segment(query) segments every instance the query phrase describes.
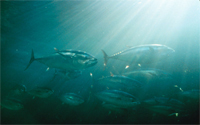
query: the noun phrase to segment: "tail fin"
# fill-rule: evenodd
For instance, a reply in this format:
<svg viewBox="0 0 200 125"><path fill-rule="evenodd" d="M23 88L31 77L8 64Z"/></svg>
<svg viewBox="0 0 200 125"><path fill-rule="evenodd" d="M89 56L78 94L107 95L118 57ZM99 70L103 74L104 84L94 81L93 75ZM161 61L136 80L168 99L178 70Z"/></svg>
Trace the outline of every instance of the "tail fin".
<svg viewBox="0 0 200 125"><path fill-rule="evenodd" d="M29 62L29 63L25 69L26 71L28 68L35 59L34 56L33 48L32 50L31 58Z"/></svg>
<svg viewBox="0 0 200 125"><path fill-rule="evenodd" d="M107 62L109 58L107 54L106 54L104 50L102 50L104 57L104 70L107 64Z"/></svg>

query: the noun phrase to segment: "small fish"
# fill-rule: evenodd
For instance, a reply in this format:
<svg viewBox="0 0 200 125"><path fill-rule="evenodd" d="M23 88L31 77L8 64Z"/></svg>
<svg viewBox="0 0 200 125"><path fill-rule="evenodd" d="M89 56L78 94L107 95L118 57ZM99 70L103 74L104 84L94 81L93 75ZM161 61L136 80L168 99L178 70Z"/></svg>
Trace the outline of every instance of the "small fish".
<svg viewBox="0 0 200 125"><path fill-rule="evenodd" d="M33 96L35 96L41 98L46 98L53 94L54 92L54 90L48 88L42 87L38 87L29 91L27 91L27 93Z"/></svg>
<svg viewBox="0 0 200 125"><path fill-rule="evenodd" d="M5 99L1 100L1 103L0 103L2 107L7 109L14 110L19 110L25 107L23 105L21 102L21 101L18 100L13 98L7 98L9 99Z"/></svg>
<svg viewBox="0 0 200 125"><path fill-rule="evenodd" d="M115 54L111 56L108 56L104 50L102 50L104 57L104 69L106 66L109 58L110 59L115 59L128 62L131 64L141 64L137 66L141 66L143 64L147 64L152 63L159 62L165 59L175 52L173 49L164 45L156 44L149 44L145 45L142 45L129 48L123 51L118 52Z"/></svg>
<svg viewBox="0 0 200 125"><path fill-rule="evenodd" d="M84 101L84 99L80 96L74 93L66 93L60 96L60 100L64 103L71 105L75 105L74 106L82 104Z"/></svg>

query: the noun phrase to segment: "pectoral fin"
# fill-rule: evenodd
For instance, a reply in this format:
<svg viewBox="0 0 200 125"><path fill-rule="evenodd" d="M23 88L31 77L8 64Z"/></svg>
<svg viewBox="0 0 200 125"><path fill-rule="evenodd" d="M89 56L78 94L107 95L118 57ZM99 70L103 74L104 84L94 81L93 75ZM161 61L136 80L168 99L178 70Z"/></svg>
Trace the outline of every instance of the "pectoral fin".
<svg viewBox="0 0 200 125"><path fill-rule="evenodd" d="M154 73L150 72L148 73L153 76L158 76Z"/></svg>

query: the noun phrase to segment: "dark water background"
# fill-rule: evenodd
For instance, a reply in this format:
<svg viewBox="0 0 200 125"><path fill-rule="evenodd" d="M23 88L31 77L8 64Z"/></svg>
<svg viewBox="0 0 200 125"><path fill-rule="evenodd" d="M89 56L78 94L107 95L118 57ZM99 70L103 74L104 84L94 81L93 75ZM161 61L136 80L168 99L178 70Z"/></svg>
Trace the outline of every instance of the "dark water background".
<svg viewBox="0 0 200 125"><path fill-rule="evenodd" d="M184 117L166 117L158 115L154 116L143 108L136 111L128 111L122 114L109 113L109 111L100 106L101 102L93 97L90 102L77 106L62 105L60 100L57 98L61 93L72 92L77 93L87 100L90 94L89 92L92 81L89 74L93 73L94 77L97 78L110 75L110 71L117 75L127 71L123 68L128 64L125 62L110 59L106 70L103 70L103 56L101 49L105 50L109 55L127 48L126 45L134 46L145 44L163 44L172 48L176 51L173 56L162 62L154 64L142 65L143 68L155 68L164 70L172 74L176 85L180 86L184 91L195 89L199 89L199 48L200 10L199 6L200 2L197 0L167 0L163 1L155 0L132 0L128 1L118 0L102 1L79 0L67 1L1 1L1 99L5 98L11 88L17 84L22 84L26 86L29 91L37 86L42 86L49 87L55 90L54 94L48 98L44 99L36 98L33 100L31 95L24 95L20 98L24 103L25 108L21 110L16 111L5 109L1 109L1 123L20 124L27 124L74 123L84 124L101 123L127 123L131 124L150 123L199 123L199 106L190 104L186 107L191 111L191 115ZM54 68L46 72L46 66L38 62L33 62L28 70L24 71L30 59L32 49L34 50L35 58L54 53L54 46L60 50L65 49L83 50L95 56L98 60L98 64L90 68L84 70L82 76L74 80L66 81L58 77L51 81L54 74ZM145 98L164 95L168 95L171 91L167 88L168 82L164 82L157 86L153 86L142 92L133 92L132 94ZM136 65L127 69L129 71L138 68ZM94 88L94 91L101 91L101 88Z"/></svg>

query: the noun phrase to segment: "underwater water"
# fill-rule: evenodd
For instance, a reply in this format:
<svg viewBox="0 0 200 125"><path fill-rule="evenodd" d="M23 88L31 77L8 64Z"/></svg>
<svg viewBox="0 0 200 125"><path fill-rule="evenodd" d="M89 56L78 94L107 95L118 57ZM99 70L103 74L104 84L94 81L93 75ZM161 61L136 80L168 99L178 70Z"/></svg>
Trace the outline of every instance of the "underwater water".
<svg viewBox="0 0 200 125"><path fill-rule="evenodd" d="M11 1L1 1L1 123L6 124L112 124L199 124L199 73L200 69L199 65L200 21L200 13L199 0L100 0L96 0L36 1ZM159 50L158 46L163 47ZM169 54L170 49L173 52ZM126 75L131 72L135 73ZM105 51L106 55L101 51Z"/></svg>

